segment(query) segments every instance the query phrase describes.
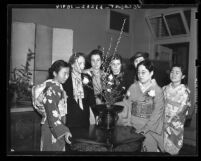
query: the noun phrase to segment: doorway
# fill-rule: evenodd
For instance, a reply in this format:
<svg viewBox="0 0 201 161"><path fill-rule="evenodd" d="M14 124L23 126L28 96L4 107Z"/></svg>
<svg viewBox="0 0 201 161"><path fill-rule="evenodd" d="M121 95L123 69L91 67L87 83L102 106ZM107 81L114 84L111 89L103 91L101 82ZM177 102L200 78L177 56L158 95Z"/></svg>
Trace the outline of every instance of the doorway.
<svg viewBox="0 0 201 161"><path fill-rule="evenodd" d="M155 62L154 64L156 68L155 74L159 85L162 86L166 85L171 82L170 81L169 76L170 68L172 65L173 64L177 63L182 65L184 69L185 74L185 78L183 82L181 83L187 84L188 82L188 70L189 52L189 42L183 42L181 43L177 43L163 44L159 44L155 45ZM157 74L158 73L160 74Z"/></svg>

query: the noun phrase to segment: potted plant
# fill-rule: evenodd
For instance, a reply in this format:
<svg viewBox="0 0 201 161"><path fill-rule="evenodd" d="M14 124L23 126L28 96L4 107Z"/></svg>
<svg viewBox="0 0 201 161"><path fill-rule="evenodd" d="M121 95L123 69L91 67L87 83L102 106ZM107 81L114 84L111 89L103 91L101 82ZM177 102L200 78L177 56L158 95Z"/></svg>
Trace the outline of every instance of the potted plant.
<svg viewBox="0 0 201 161"><path fill-rule="evenodd" d="M30 61L34 58L34 54L29 48L28 50L27 57L25 65L21 65L21 67L15 67L11 73L11 77L9 81L9 88L10 94L12 97L12 101L10 101L17 104L15 105L31 105L31 98L32 100L31 93L31 89L33 85L33 84L31 81L31 77L32 73L31 73L29 68L30 64Z"/></svg>

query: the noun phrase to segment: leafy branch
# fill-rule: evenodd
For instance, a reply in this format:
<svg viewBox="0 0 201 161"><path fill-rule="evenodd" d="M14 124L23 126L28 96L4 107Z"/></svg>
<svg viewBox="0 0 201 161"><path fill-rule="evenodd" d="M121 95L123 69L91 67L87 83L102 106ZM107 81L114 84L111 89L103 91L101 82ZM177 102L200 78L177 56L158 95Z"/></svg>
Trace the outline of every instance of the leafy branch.
<svg viewBox="0 0 201 161"><path fill-rule="evenodd" d="M32 73L30 71L30 62L34 57L35 53L30 50L32 49L28 49L28 51L25 65L21 65L20 67L15 67L11 73L11 78L9 82L10 84L10 88L11 92L17 91L16 92L19 100L30 99L31 99L31 91L32 83L30 82Z"/></svg>

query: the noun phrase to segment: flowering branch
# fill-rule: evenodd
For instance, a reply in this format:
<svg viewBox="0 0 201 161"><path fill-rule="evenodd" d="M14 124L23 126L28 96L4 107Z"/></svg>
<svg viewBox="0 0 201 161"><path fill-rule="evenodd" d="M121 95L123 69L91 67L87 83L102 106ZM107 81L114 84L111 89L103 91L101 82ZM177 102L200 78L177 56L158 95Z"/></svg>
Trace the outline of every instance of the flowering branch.
<svg viewBox="0 0 201 161"><path fill-rule="evenodd" d="M94 84L98 87L96 87L96 89L100 95L104 100L106 104L112 105L113 104L121 97L122 97L121 95L123 88L122 88L118 90L118 84L116 87L112 85L115 85L116 79L111 75L108 77L110 69L109 66L114 57L115 53L116 54L118 46L120 42L122 35L124 27L124 25L126 21L126 19L124 19L124 21L115 47L114 52L110 61L109 63L108 58L108 56L110 52L112 44L112 38L111 36L110 43L109 47L106 54L104 48L103 49L103 60L102 64L103 70L104 73L101 76L101 80L102 86L100 87L97 86L99 84L95 78L96 84ZM84 82L82 83L91 89L94 90L93 87L89 86L88 83L84 83ZM92 71L92 76L94 76L94 74ZM110 79L109 77L111 76L112 78Z"/></svg>
<svg viewBox="0 0 201 161"><path fill-rule="evenodd" d="M120 33L115 47L113 55L111 60L113 60L114 56L115 55L119 44L121 39L124 27L124 25L126 21L126 20L125 18L120 32Z"/></svg>

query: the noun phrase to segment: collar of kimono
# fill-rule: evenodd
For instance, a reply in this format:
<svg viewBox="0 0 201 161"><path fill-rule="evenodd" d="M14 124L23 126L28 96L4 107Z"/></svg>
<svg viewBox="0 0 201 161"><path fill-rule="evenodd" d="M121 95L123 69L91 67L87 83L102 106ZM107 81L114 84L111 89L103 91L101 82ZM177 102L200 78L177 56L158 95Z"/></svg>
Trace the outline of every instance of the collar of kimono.
<svg viewBox="0 0 201 161"><path fill-rule="evenodd" d="M62 84L57 81L53 79L51 79L51 82L56 84L56 85L60 87L61 90L63 90Z"/></svg>
<svg viewBox="0 0 201 161"><path fill-rule="evenodd" d="M180 84L176 86L175 87L171 81L170 86L173 90L174 89L181 88L185 86L182 84Z"/></svg>
<svg viewBox="0 0 201 161"><path fill-rule="evenodd" d="M144 88L143 84L138 81L139 85L140 88L143 93L148 90L148 89L156 84L156 83L155 79L152 79L149 85L145 87Z"/></svg>

